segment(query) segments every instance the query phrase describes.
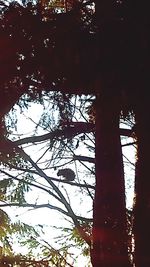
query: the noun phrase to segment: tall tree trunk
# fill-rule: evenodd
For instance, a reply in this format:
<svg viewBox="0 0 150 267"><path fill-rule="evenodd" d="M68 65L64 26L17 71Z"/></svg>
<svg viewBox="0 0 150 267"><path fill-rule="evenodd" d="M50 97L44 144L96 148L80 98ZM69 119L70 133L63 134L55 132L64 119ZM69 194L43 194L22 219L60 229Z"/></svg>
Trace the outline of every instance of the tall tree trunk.
<svg viewBox="0 0 150 267"><path fill-rule="evenodd" d="M136 200L135 198L134 219L134 224L135 246L135 267L150 267L150 249L149 245L150 239L150 124L149 126L150 119L148 109L149 102L140 108L136 113L136 132L138 145L137 156L136 172L135 177L135 192Z"/></svg>
<svg viewBox="0 0 150 267"><path fill-rule="evenodd" d="M123 166L122 155L119 131L119 113L118 103L108 97L102 100L97 96L96 132L96 188L94 204L93 240L93 248L91 251L91 255L93 267L129 267L130 265L128 257L127 246L126 215L125 194L125 190Z"/></svg>

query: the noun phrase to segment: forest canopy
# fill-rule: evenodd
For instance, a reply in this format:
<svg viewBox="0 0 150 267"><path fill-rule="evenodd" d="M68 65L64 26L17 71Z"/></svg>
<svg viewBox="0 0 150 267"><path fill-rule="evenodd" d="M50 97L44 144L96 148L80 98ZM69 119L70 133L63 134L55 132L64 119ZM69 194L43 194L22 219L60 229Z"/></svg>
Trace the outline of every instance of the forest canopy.
<svg viewBox="0 0 150 267"><path fill-rule="evenodd" d="M150 183L148 178L149 168L149 78L149 11L149 2L145 0L143 4L139 1L82 0L46 1L0 1L0 146L0 157L2 168L1 194L2 202L1 207L10 205L27 206L25 194L33 184L35 177L43 178L47 186L38 184L38 188L42 189L57 201L60 206L47 202L48 207L62 212L65 216L70 217L79 236L74 235L75 241L80 236L89 247L90 256L93 267L123 267L140 266L149 267L150 261L148 248L150 219L149 204ZM125 186L125 180L121 139L121 135L131 137L131 143L136 146L135 187L135 201L133 211L128 213L126 209ZM93 216L92 220L74 212L68 195L64 188L67 184L72 187L78 185L78 189L85 191L93 204ZM43 107L40 119L34 123L35 128L30 137L20 134L16 139L17 119L16 114L39 104ZM77 173L75 168L63 164L61 171L57 170L59 161L71 153L71 163L78 161L89 171L91 177L96 180L88 183L81 178L76 182ZM46 172L47 168L52 168L44 157L50 153L53 171L58 171L58 178L49 176ZM2 220L9 232L13 231L7 214L1 212ZM30 145L36 144L40 146L41 156L35 153L32 157L29 151ZM80 148L80 143L88 150L87 154L75 154L76 149ZM130 121L130 127L126 129L120 129L120 120ZM57 178L63 185L64 195L60 189ZM8 241L2 227L2 239ZM61 263L62 267L65 259L64 255ZM66 181L66 177L70 177L70 182ZM20 178L16 172L21 173Z"/></svg>

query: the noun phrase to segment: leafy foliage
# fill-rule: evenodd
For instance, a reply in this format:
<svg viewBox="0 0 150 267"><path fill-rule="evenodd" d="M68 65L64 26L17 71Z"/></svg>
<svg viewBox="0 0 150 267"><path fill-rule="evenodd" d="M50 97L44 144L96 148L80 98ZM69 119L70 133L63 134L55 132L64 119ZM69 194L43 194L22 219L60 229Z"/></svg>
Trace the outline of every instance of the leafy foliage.
<svg viewBox="0 0 150 267"><path fill-rule="evenodd" d="M2 67L0 71L0 97L3 101L0 107L0 152L0 160L5 167L10 167L6 173L2 168L1 174L6 176L1 182L2 186L1 193L2 206L6 207L11 204L27 207L44 207L60 211L65 216L70 217L75 226L71 237L79 246L83 244L76 232L77 229L85 241L90 244L89 232L84 223L88 221L86 217L81 217L78 211L72 211L69 187L72 184L64 184L57 178L48 175L52 169L54 175L56 170L71 163L73 168L77 175L77 180L73 186L78 186L79 191L85 194L93 200L94 178L93 180L94 168L88 164L95 163L92 157L83 157L75 154L78 150L81 154L80 144L93 156L94 144L93 138L95 119L94 101L90 107L80 101L80 108L76 117L74 103L78 101L73 94L89 93L100 94L103 104L106 98L116 97L115 104L119 103L119 107L124 117L128 116L129 112L136 108L143 95L135 90L148 81L147 62L145 54L138 58L139 51L143 51L147 42L147 35L141 33L141 27L146 27L148 20L147 15L145 24L141 18L142 26L137 23L140 16L139 10L125 4L124 8L124 1L114 1L112 9L102 14L98 1L50 1L22 1L22 4L14 1L7 5L1 0L0 35L2 40L1 47L1 57ZM17 118L11 121L6 132L4 117L17 101L22 111L30 106L30 102L44 105L46 97L51 101L50 109L44 111L32 134L31 138L18 139L13 136L7 143L7 138L12 134L11 125L16 130ZM26 200L26 195L33 186L49 194L49 201L41 205L37 200L30 204ZM29 155L27 146L30 142L34 144L39 143L39 151L34 147L36 153ZM132 10L136 16L136 20L119 10L120 8ZM33 248L38 246L39 242L35 237L29 239ZM89 114L93 116L89 124L88 116L83 116L85 106ZM81 165L85 167L87 174L81 177L80 169ZM59 253L54 252L53 258L58 264ZM140 35L143 38L137 48L136 43ZM37 136L39 128L42 128L42 136ZM57 90L50 96L49 91ZM60 264L64 264L65 255ZM96 2L96 9L92 4ZM62 186L60 191L59 182ZM136 80L139 75L139 82ZM135 98L135 91L138 98ZM43 131L47 131L44 136ZM57 119L55 115L57 110ZM134 38L132 34L134 30Z"/></svg>
<svg viewBox="0 0 150 267"><path fill-rule="evenodd" d="M19 245L28 248L28 253L27 257L47 257L46 260L64 265L68 257L76 257L70 254L71 248L78 247L82 254L87 255L89 250L88 246L85 242L83 237L79 237L78 230L82 224L82 232L87 238L86 242L90 242L90 236L85 226L86 218L82 217L79 211L72 212L72 197L69 192L68 184L62 183L59 178L55 178L55 174L64 166L69 167L71 161L71 168L76 174L76 179L74 182L75 189L70 184L70 189L77 200L83 202L77 198L80 191L89 197L89 191L94 189L94 186L88 190L88 180L93 184L95 176L91 177L91 171L88 171L86 160L84 164L87 171L86 183L84 183L84 177L79 176L78 169L80 164L74 156L75 153L85 141L85 147L88 152L88 143L94 146L93 137L93 128L88 123L88 116L85 112L86 108L89 104L88 99L91 96L85 96L79 97L71 95L65 95L59 92L55 93L43 94L43 103L32 103L41 110L38 118L35 123L32 118L32 113L30 113L30 104L27 109L22 109L17 117L17 124L15 128L12 127L8 135L10 142L10 147L8 151L6 145L1 158L1 174L3 178L1 181L3 196L0 206L3 207L12 206L23 207L28 209L44 207L60 211L65 216L69 216L75 225L75 229L69 232L70 237L66 238L66 233L62 228L61 238L66 241L66 246L56 242L60 249L55 249L52 245L48 243L41 237L44 233L40 233L26 223L16 222L11 224L11 233L12 237L20 241ZM31 136L24 137L23 132L24 130L21 126L21 132L19 132L19 116L27 118L29 113L29 117L28 121L32 121L32 132ZM46 200L40 197L41 193L47 196ZM31 140L32 151L27 145ZM9 151L9 161L5 157ZM14 241L9 236L9 240L13 243ZM40 253L37 252L37 248L40 248ZM33 161L33 156L38 157ZM38 135L40 131L44 135ZM61 191L58 184L61 183ZM33 195L32 200L29 196ZM7 119L8 127L10 125ZM14 150L14 154L10 153ZM37 189L37 197L35 193ZM53 174L49 176L52 171ZM57 230L60 231L59 227Z"/></svg>

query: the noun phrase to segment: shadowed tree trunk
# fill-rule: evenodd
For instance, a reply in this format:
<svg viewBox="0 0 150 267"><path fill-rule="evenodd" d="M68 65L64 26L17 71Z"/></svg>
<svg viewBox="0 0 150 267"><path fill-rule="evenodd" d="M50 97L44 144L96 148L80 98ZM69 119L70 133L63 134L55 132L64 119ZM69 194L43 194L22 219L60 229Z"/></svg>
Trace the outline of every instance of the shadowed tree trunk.
<svg viewBox="0 0 150 267"><path fill-rule="evenodd" d="M138 267L144 266L145 267L150 267L150 251L149 247L150 235L150 155L149 157L150 149L150 128L149 123L150 121L148 109L149 102L141 107L136 113L136 131L138 147L137 154L136 172L135 177L135 194L136 200L135 198L134 217L134 224L135 246L135 266Z"/></svg>
<svg viewBox="0 0 150 267"><path fill-rule="evenodd" d="M126 217L125 195L125 191L123 167L122 155L119 130L119 117L120 111L118 107L118 103L111 98L107 97L103 100L98 95L97 100L96 129L96 188L94 204L94 208L93 239L93 248L91 251L91 255L93 267L129 267L130 265L128 257L127 246Z"/></svg>

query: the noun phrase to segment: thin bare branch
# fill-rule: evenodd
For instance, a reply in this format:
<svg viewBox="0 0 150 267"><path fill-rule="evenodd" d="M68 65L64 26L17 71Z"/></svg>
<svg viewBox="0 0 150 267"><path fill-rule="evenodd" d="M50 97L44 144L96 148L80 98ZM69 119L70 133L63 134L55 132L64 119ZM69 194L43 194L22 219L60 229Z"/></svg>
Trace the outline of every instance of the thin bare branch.
<svg viewBox="0 0 150 267"><path fill-rule="evenodd" d="M89 237L81 227L77 217L73 211L70 205L66 199L63 194L60 190L50 178L45 174L43 170L39 168L39 167L23 149L18 147L16 144L11 141L7 139L8 140L3 141L3 146L11 151L14 151L15 148L16 153L17 153L31 164L39 174L39 175L43 177L53 189L58 196L59 200L65 207L67 211L67 212L73 221L75 226L76 226L82 238L86 241L89 246L91 245L91 241Z"/></svg>
<svg viewBox="0 0 150 267"><path fill-rule="evenodd" d="M0 206L1 207L18 207L31 208L35 209L46 208L58 211L66 216L70 217L71 218L72 218L72 214L70 214L64 210L56 206L54 206L48 203L43 204L29 203L16 203L18 202L11 203L13 202L9 203L2 203L1 201ZM88 222L92 222L93 221L92 218L87 218L80 216L76 216L77 219L83 222L84 221Z"/></svg>
<svg viewBox="0 0 150 267"><path fill-rule="evenodd" d="M133 146L137 144L137 142L128 142L130 143L122 144L122 147L129 146L133 145Z"/></svg>

